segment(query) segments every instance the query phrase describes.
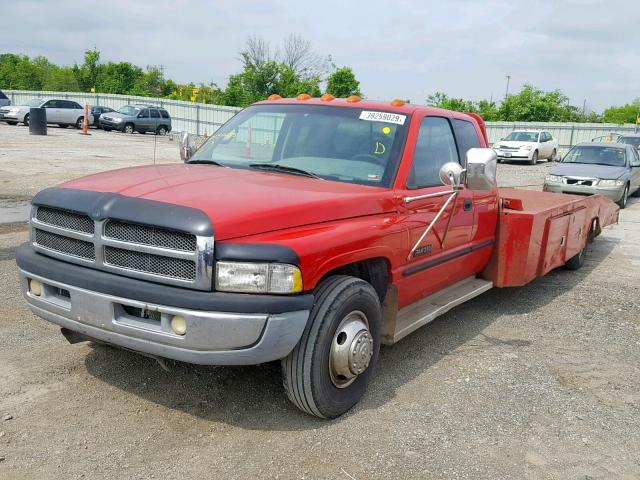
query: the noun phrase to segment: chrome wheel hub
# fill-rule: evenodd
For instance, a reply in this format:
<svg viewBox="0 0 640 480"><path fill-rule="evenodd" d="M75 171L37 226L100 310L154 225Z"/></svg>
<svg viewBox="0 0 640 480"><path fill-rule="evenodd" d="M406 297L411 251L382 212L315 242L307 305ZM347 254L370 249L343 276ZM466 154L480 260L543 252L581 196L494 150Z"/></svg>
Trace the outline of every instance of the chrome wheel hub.
<svg viewBox="0 0 640 480"><path fill-rule="evenodd" d="M361 374L368 368L374 349L373 338L369 330L366 316L360 311L353 311L344 318L336 330L332 342L329 359L329 369L332 382L337 388L344 388L351 384Z"/></svg>

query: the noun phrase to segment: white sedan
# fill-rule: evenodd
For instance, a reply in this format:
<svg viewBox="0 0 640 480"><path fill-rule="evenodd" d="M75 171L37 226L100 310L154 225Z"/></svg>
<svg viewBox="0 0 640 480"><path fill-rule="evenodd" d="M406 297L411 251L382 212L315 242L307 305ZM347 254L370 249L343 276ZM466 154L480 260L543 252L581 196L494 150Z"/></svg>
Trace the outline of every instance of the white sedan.
<svg viewBox="0 0 640 480"><path fill-rule="evenodd" d="M36 98L27 102L23 105L11 106L7 106L0 108L0 121L4 121L11 125L22 123L27 126L29 125L30 108L46 108L46 122L52 124L57 124L62 127L66 127L71 125L81 129L84 122L84 110L82 106L74 101L59 99L46 99ZM93 122L93 116L89 113L88 120L90 126Z"/></svg>
<svg viewBox="0 0 640 480"><path fill-rule="evenodd" d="M496 152L499 162L510 160L526 161L534 166L539 159L547 159L547 161L551 161L555 159L558 152L558 142L551 135L548 131L513 131L506 138L494 143L493 148Z"/></svg>

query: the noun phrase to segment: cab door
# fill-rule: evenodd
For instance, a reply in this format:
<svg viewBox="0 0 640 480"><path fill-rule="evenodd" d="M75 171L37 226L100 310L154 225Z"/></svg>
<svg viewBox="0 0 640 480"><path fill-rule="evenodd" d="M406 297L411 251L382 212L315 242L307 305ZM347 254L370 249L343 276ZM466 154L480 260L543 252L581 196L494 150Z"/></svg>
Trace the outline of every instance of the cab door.
<svg viewBox="0 0 640 480"><path fill-rule="evenodd" d="M403 307L474 274L474 268L464 258L468 251L474 224L474 207L473 194L463 186L455 193L440 181L439 174L441 166L448 162L460 162L460 157L449 117L427 116L419 120L414 118L420 125L415 142L415 149L410 169L403 187L398 191L402 221L406 224L408 232L408 245L399 281L399 306Z"/></svg>
<svg viewBox="0 0 640 480"><path fill-rule="evenodd" d="M135 126L136 124L136 130L144 132L151 130L151 123L150 112L148 108L143 108L138 115L136 121Z"/></svg>
<svg viewBox="0 0 640 480"><path fill-rule="evenodd" d="M49 100L42 105L46 110L46 115L47 123L59 123L63 124L67 123L64 116L64 111L62 108L61 101L57 100Z"/></svg>

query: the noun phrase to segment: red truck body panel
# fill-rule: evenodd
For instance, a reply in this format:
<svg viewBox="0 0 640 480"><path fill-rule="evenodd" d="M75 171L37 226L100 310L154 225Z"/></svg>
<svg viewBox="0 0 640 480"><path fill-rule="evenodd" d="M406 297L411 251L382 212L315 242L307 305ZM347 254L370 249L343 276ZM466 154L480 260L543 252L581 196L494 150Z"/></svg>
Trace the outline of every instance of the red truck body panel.
<svg viewBox="0 0 640 480"><path fill-rule="evenodd" d="M619 209L611 200L599 195L587 197L582 196L503 188L499 190L503 206L500 213L496 238L496 247L486 268L482 273L482 277L493 282L496 287L511 287L522 286L539 276L543 276L553 269L563 265L582 250L587 243L593 221L597 219L598 227L602 228L617 222Z"/></svg>

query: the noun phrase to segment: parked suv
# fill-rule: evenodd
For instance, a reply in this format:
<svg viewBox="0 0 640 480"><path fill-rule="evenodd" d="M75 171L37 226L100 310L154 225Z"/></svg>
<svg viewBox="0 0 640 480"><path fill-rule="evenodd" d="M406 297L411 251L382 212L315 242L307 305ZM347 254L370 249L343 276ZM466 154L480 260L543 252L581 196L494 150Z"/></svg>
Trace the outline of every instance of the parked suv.
<svg viewBox="0 0 640 480"><path fill-rule="evenodd" d="M82 106L76 102L68 100L58 99L47 99L35 98L20 106L12 106L0 108L0 120L4 121L12 125L22 122L25 125L29 126L29 114L30 108L46 108L47 123L52 124L57 124L62 127L67 127L74 124L77 128L82 128L84 121L84 110ZM89 125L93 122L91 113L89 115Z"/></svg>
<svg viewBox="0 0 640 480"><path fill-rule="evenodd" d="M493 147L498 157L498 161L502 162L506 160L524 160L533 165L541 158L553 161L556 157L558 150L558 143L548 131L513 131L505 138L495 143Z"/></svg>
<svg viewBox="0 0 640 480"><path fill-rule="evenodd" d="M171 119L169 113L164 109L148 105L126 105L116 112L101 115L99 121L100 125L105 131L116 130L122 131L126 133L132 133L136 131L139 133L154 132L160 135L164 135L171 131Z"/></svg>

